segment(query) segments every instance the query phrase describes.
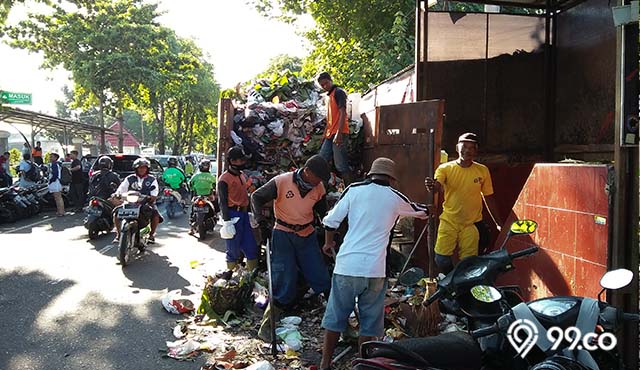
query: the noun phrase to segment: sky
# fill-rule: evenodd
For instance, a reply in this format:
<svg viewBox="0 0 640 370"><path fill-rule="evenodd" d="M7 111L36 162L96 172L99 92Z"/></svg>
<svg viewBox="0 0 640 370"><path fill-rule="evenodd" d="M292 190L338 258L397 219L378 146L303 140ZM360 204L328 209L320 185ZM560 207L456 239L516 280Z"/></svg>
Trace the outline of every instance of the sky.
<svg viewBox="0 0 640 370"><path fill-rule="evenodd" d="M304 19L299 27L278 22L261 16L243 0L161 0L159 8L167 13L158 18L160 22L176 31L179 36L193 38L208 56L208 60L215 66L215 77L223 89L248 80L267 67L269 59L279 54L286 54L302 57L308 53L308 45L305 39L295 32L302 27L308 27L314 23L310 18ZM55 115L54 100L62 98L61 88L66 84L71 86L70 74L63 70L50 71L39 69L42 60L42 56L17 49L13 49L5 44L0 44L0 90L25 93L32 93L32 106L22 105L16 107ZM27 6L17 5L11 11L9 22L13 23L25 16L30 6L27 0Z"/></svg>

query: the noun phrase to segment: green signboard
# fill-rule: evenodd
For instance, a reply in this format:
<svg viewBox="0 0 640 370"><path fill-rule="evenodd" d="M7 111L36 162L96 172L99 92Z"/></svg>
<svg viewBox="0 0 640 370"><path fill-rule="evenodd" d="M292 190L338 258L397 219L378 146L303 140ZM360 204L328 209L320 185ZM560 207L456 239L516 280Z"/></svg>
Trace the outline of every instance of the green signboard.
<svg viewBox="0 0 640 370"><path fill-rule="evenodd" d="M0 91L0 103L11 104L24 104L28 105L32 104L32 94L28 93L21 93L6 91Z"/></svg>

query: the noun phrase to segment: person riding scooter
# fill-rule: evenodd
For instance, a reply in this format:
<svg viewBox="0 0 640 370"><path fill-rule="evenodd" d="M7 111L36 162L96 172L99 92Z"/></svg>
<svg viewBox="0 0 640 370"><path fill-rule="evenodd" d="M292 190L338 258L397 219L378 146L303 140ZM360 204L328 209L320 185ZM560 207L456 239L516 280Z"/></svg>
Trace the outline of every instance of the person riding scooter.
<svg viewBox="0 0 640 370"><path fill-rule="evenodd" d="M141 212L141 225L146 225L150 219L151 225L151 231L147 242L151 244L155 243L155 235L158 224L162 222L162 218L159 213L155 205L155 202L159 193L159 186L156 178L149 173L150 163L146 158L139 158L134 161L133 166L135 173L127 177L120 185L114 195L118 197L130 191L137 191L144 195L148 196L149 200ZM114 222L117 234L113 242L115 244L119 244L120 234L120 221L116 216L118 206L114 212Z"/></svg>
<svg viewBox="0 0 640 370"><path fill-rule="evenodd" d="M99 170L92 175L89 181L89 197L96 197L107 200L117 189L121 182L119 176L112 171L113 165L113 160L107 156L101 156L97 161L97 167Z"/></svg>
<svg viewBox="0 0 640 370"><path fill-rule="evenodd" d="M216 215L220 212L219 205L215 195L216 179L210 172L210 159L203 158L199 164L199 172L192 177L189 183L192 190L198 196L207 196L214 206ZM195 232L192 221L192 226L190 232L191 235ZM191 219L193 220L194 215L192 209Z"/></svg>
<svg viewBox="0 0 640 370"><path fill-rule="evenodd" d="M188 191L186 187L187 183L187 178L183 170L178 167L178 161L176 157L171 157L168 161L168 167L163 173L162 178L164 182L168 186L173 190L178 192L182 198L181 202L183 207L188 197Z"/></svg>

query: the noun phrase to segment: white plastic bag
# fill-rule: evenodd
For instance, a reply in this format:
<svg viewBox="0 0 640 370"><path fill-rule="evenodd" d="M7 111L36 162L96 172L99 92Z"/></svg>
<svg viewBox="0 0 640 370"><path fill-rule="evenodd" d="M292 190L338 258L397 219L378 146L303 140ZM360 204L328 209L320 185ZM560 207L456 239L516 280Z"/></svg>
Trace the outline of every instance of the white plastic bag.
<svg viewBox="0 0 640 370"><path fill-rule="evenodd" d="M250 367L245 368L245 370L275 370L275 369L268 361L264 360L254 364L249 366Z"/></svg>
<svg viewBox="0 0 640 370"><path fill-rule="evenodd" d="M272 131L275 136L279 137L283 135L284 131L284 123L282 120L278 119L278 120L272 122L268 124L268 128Z"/></svg>
<svg viewBox="0 0 640 370"><path fill-rule="evenodd" d="M183 298L181 295L181 290L177 289L169 292L162 297L162 304L166 311L173 314L180 314L190 312L195 309L193 302L188 299Z"/></svg>
<svg viewBox="0 0 640 370"><path fill-rule="evenodd" d="M236 233L235 227L235 223L237 223L239 219L238 217L234 217L229 221L224 221L224 223L221 229L220 230L220 234L222 239L233 239Z"/></svg>

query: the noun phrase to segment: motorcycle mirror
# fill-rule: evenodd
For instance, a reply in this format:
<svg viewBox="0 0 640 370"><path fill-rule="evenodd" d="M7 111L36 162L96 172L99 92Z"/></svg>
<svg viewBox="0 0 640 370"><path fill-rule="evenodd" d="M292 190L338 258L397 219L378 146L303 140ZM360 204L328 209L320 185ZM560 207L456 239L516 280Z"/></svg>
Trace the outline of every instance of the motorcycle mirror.
<svg viewBox="0 0 640 370"><path fill-rule="evenodd" d="M511 224L509 231L510 234L520 235L531 234L536 231L538 225L536 221L530 220L517 220Z"/></svg>
<svg viewBox="0 0 640 370"><path fill-rule="evenodd" d="M471 288L471 293L473 297L477 300L481 302L488 303L492 303L497 301L503 298L501 294L495 287L486 285L477 285Z"/></svg>
<svg viewBox="0 0 640 370"><path fill-rule="evenodd" d="M600 281L600 285L605 289L614 290L622 288L630 284L633 279L633 272L629 270L625 269L618 269L616 270L610 271L604 274Z"/></svg>
<svg viewBox="0 0 640 370"><path fill-rule="evenodd" d="M398 277L398 281L402 286L408 287L416 285L421 279L425 277L424 271L420 268L416 267L412 267L401 274L399 278Z"/></svg>

